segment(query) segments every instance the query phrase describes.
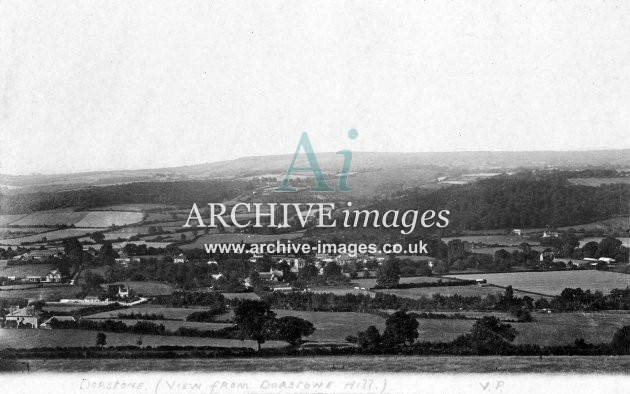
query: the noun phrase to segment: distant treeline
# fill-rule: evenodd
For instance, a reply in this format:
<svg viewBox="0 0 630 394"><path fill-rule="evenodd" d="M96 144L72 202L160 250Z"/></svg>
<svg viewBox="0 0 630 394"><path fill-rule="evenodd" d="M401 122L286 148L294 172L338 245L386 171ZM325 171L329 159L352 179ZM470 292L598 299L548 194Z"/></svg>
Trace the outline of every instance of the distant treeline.
<svg viewBox="0 0 630 394"><path fill-rule="evenodd" d="M629 213L630 185L618 183L591 187L571 184L568 180L569 175L574 176L571 172L544 173L529 172L512 175L503 175L465 185L457 185L431 191L421 190L412 193L400 199L375 204L372 208L384 212L391 209L450 210L448 230L471 229L524 228L552 226L568 226L591 222Z"/></svg>
<svg viewBox="0 0 630 394"><path fill-rule="evenodd" d="M425 297L414 299L399 297L395 295L377 292L373 297L362 294L350 294L339 295L328 293L318 293L304 292L284 293L276 292L263 294L261 298L273 308L312 311L349 312L367 312L373 310L394 310L401 309L408 310L447 311L476 310L517 312L515 311L549 308L559 311L573 311L630 310L630 287L623 289L613 289L609 295L596 291L568 288L564 289L560 295L554 297L550 300L542 297L536 300L529 296L519 297L514 296L512 288L508 286L505 293L491 294L484 297L478 296L445 295L434 294L430 297ZM233 307L239 301L233 300Z"/></svg>
<svg viewBox="0 0 630 394"><path fill-rule="evenodd" d="M81 209L86 209L117 204L150 203L188 206L195 202L203 204L207 202L221 201L232 198L239 194L246 186L245 182L221 180L208 180L204 181L145 182L106 186L92 187L83 189L55 192L41 192L22 194L0 195L0 213L11 214L29 213L35 211L74 207Z"/></svg>

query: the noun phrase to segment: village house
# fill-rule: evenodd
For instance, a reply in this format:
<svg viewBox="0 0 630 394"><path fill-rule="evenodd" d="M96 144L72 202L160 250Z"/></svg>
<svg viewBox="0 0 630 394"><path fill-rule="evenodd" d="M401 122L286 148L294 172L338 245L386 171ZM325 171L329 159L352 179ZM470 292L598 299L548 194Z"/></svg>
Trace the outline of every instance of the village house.
<svg viewBox="0 0 630 394"><path fill-rule="evenodd" d="M130 289L124 284L109 284L105 285L100 285L105 288L108 294L113 295L115 295L121 298L125 298L129 297L130 292L129 294Z"/></svg>
<svg viewBox="0 0 630 394"><path fill-rule="evenodd" d="M173 258L173 263L176 264L182 264L186 262L187 261L187 257L182 253L181 253Z"/></svg>
<svg viewBox="0 0 630 394"><path fill-rule="evenodd" d="M34 329L38 328L38 321L39 313L35 311L32 306L28 306L25 308L12 307L10 313L5 316L5 326L11 328L16 327L23 325L28 328L32 328Z"/></svg>
<svg viewBox="0 0 630 394"><path fill-rule="evenodd" d="M62 277L60 272L57 270L53 270L46 274L45 279L44 281L50 283L58 283L62 281Z"/></svg>

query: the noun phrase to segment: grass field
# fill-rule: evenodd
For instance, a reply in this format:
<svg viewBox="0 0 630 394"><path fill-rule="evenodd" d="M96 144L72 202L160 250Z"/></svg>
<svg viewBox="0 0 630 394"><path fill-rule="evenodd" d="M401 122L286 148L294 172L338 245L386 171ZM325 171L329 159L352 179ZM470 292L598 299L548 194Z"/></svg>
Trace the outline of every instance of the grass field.
<svg viewBox="0 0 630 394"><path fill-rule="evenodd" d="M91 208L91 210L96 211L121 211L138 212L142 212L148 210L158 209L162 209L166 210L175 208L173 206L161 204L143 203L138 203L134 204L124 204L112 205L96 208Z"/></svg>
<svg viewBox="0 0 630 394"><path fill-rule="evenodd" d="M508 235L470 235L466 236L448 237L441 240L447 244L450 240L457 239L471 243L482 243L488 245L494 245L517 246L523 242L527 243L531 245L538 245L539 243L529 239L529 238L524 236Z"/></svg>
<svg viewBox="0 0 630 394"><path fill-rule="evenodd" d="M258 300L261 298L256 294L252 292L248 293L222 293L223 296L227 299L243 299Z"/></svg>
<svg viewBox="0 0 630 394"><path fill-rule="evenodd" d="M130 224L142 221L144 217L143 212L106 211L102 210L96 211L76 211L73 209L69 208L67 209L62 209L33 212L27 215L2 215L0 222L3 225L24 226L37 226L44 225L48 226L65 225L74 225L77 227L108 227L113 224L118 225L123 225Z"/></svg>
<svg viewBox="0 0 630 394"><path fill-rule="evenodd" d="M140 222L144 219L144 214L140 212L102 211L96 211L92 212L88 212L82 219L75 223L75 227L99 227L106 228L115 225L119 226L122 225L126 225Z"/></svg>
<svg viewBox="0 0 630 394"><path fill-rule="evenodd" d="M0 226L4 226L13 223L26 216L26 214L18 214L16 215L0 215Z"/></svg>
<svg viewBox="0 0 630 394"><path fill-rule="evenodd" d="M430 297L434 294L440 294L446 296L458 295L465 296L479 296L484 297L490 294L496 294L504 290L490 286L485 286L481 287L476 285L470 285L468 286L445 286L420 288L398 289L380 289L375 291L389 294L393 294L400 297L415 299L426 297ZM522 296L525 295L516 291L515 291L515 295Z"/></svg>
<svg viewBox="0 0 630 394"><path fill-rule="evenodd" d="M317 356L315 357L239 358L198 359L166 359L162 360L140 359L56 359L52 360L32 359L21 360L29 363L31 372L82 372L97 371L120 372L170 371L227 372L275 372L283 374L294 372L320 372L324 371L347 372L374 372L385 373L390 372L441 373L604 373L626 374L630 368L630 356L546 356L542 358L529 356L345 356ZM419 375L419 384L424 381ZM482 391L478 385L476 391Z"/></svg>
<svg viewBox="0 0 630 394"><path fill-rule="evenodd" d="M169 245L173 243L174 242L158 242L144 241L140 240L142 241L129 241L128 243L132 243L139 246L140 245L146 245L147 247L160 248L165 248ZM127 243L128 242L126 240L125 242L115 243L112 244L114 248L120 248L123 243Z"/></svg>
<svg viewBox="0 0 630 394"><path fill-rule="evenodd" d="M18 290L0 290L0 298L22 298L32 300L56 301L63 298L75 298L76 293L80 292L81 288L77 286L57 286L53 287L47 287Z"/></svg>
<svg viewBox="0 0 630 394"><path fill-rule="evenodd" d="M363 313L349 312L338 313L336 312L317 312L303 311L281 310L274 310L278 318L286 316L294 316L309 320L316 328L314 334L304 339L308 341L346 343L345 337L349 335L356 335L358 331L365 330L368 326L373 325L382 331L384 328L385 319L375 315Z"/></svg>
<svg viewBox="0 0 630 394"><path fill-rule="evenodd" d="M206 310L208 308L179 308L163 307L146 304L140 305L128 308L98 313L91 315L85 317L88 318L98 318L102 319L113 318L117 318L119 314L129 314L133 313L150 314L161 314L167 319L177 319L184 320L189 315L194 312Z"/></svg>
<svg viewBox="0 0 630 394"><path fill-rule="evenodd" d="M0 276L3 277L16 276L20 277L33 276L45 276L54 266L50 264L26 264L22 265L18 265L6 266L0 267Z"/></svg>
<svg viewBox="0 0 630 394"><path fill-rule="evenodd" d="M139 321L145 321L156 324L160 324L164 325L167 331L175 331L181 327L193 328L201 330L218 330L224 328L233 326L233 324L225 323L217 323L195 322L191 322L171 320L145 320L123 319L109 319L112 320L120 321L129 326L134 324ZM95 321L104 320L108 320L106 319L90 319Z"/></svg>
<svg viewBox="0 0 630 394"><path fill-rule="evenodd" d="M12 246L19 245L26 242L30 243L37 242L41 242L44 237L49 241L59 240L67 238L78 237L83 237L90 233L103 230L100 228L72 228L68 229L64 229L31 235L19 237L15 237L4 239L0 239L0 245L8 245Z"/></svg>
<svg viewBox="0 0 630 394"><path fill-rule="evenodd" d="M576 229L575 230L616 230L626 230L630 229L630 216L622 216L613 218L589 223L570 226L559 227L560 230Z"/></svg>
<svg viewBox="0 0 630 394"><path fill-rule="evenodd" d="M501 286L506 286L511 285L516 289L551 295L559 295L563 289L567 287L597 290L607 293L616 288L625 288L630 285L630 275L611 272L591 270L580 270L578 271L523 272L519 273L472 274L450 275L449 276L465 279L485 278L489 283Z"/></svg>
<svg viewBox="0 0 630 394"><path fill-rule="evenodd" d="M241 241L245 243L259 243L274 242L277 240L301 238L305 232L302 231L290 233L274 235L254 234L239 234L233 233L213 234L203 235L193 243L181 246L182 249L193 249L198 248L203 249L205 243L215 244L230 243L240 243Z"/></svg>
<svg viewBox="0 0 630 394"><path fill-rule="evenodd" d="M160 295L168 295L173 293L173 287L169 284L158 282L152 282L130 281L126 281L124 282L115 282L118 284L124 284L138 294L142 296L150 297Z"/></svg>
<svg viewBox="0 0 630 394"><path fill-rule="evenodd" d="M573 184L579 185L596 187L605 184L615 184L619 183L630 184L630 178L572 178L568 181Z"/></svg>
<svg viewBox="0 0 630 394"><path fill-rule="evenodd" d="M472 248L472 252L474 253L492 255L493 257L495 252L502 249L510 253L516 250L522 250L518 247L514 246L502 246L500 247L488 247L476 248ZM531 249L540 252L544 251L547 248L543 246L534 245L536 246L531 246Z"/></svg>
<svg viewBox="0 0 630 394"><path fill-rule="evenodd" d="M97 331L81 330L50 330L40 329L34 330L0 329L0 349L13 348L56 347L72 347L95 346ZM222 339L194 337L142 335L122 333L106 332L107 346L119 346L136 345L137 338L142 337L142 347L151 346L169 345L192 346L242 347L257 348L255 341L244 341L228 339ZM287 345L284 341L268 341L262 346L267 347L283 347Z"/></svg>
<svg viewBox="0 0 630 394"><path fill-rule="evenodd" d="M401 277L399 283L403 284L412 283L435 283L440 281L445 282L451 281L451 278L441 277L428 277ZM353 286L363 287L367 289L372 288L376 286L376 278L368 278L364 279L352 279L349 286L355 287Z"/></svg>

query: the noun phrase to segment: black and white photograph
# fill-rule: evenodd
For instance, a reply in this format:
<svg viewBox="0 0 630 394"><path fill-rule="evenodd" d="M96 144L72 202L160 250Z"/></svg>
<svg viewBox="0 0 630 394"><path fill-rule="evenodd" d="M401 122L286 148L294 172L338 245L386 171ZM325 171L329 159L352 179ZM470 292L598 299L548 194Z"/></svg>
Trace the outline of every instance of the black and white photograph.
<svg viewBox="0 0 630 394"><path fill-rule="evenodd" d="M630 3L622 1L434 1L26 1L0 1L0 392L257 394L524 393L628 393L630 374Z"/></svg>

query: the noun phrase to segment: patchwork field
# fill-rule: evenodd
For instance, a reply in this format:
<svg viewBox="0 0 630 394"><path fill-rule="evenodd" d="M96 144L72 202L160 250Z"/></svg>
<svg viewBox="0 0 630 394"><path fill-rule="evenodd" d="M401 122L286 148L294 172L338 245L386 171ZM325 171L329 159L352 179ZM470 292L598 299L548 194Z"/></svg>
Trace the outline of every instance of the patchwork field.
<svg viewBox="0 0 630 394"><path fill-rule="evenodd" d="M4 245L15 246L24 243L42 242L43 238L45 238L47 242L68 238L81 237L86 236L87 234L103 230L100 228L70 228L66 229L56 230L38 234L19 237L15 237L6 239L0 239L0 245Z"/></svg>
<svg viewBox="0 0 630 394"><path fill-rule="evenodd" d="M0 227L0 239L5 238L21 237L29 235L39 234L47 232L54 229L47 227Z"/></svg>
<svg viewBox="0 0 630 394"><path fill-rule="evenodd" d="M183 249L193 249L198 248L203 249L205 243L213 244L236 243L261 243L274 242L278 240L286 240L299 238L303 236L304 231L274 235L252 234L239 234L235 233L227 234L210 234L202 236L194 242L180 247Z"/></svg>
<svg viewBox="0 0 630 394"><path fill-rule="evenodd" d="M473 279L481 277L486 279L489 283L501 286L506 286L511 285L515 289L551 295L558 295L565 288L569 287L595 290L599 290L605 293L609 293L613 288L625 288L630 285L630 275L619 273L591 270L583 271L560 271L538 272L506 273L484 274L476 274L448 275L451 277L455 277L463 279Z"/></svg>
<svg viewBox="0 0 630 394"><path fill-rule="evenodd" d="M2 221L3 225L21 226L43 226L74 225L77 227L108 227L112 225L123 225L136 223L142 221L144 216L143 212L105 211L76 211L72 209L60 209L56 210L39 211L26 215L2 215Z"/></svg>
<svg viewBox="0 0 630 394"><path fill-rule="evenodd" d="M319 312L303 311L281 310L274 310L278 318L286 316L294 316L305 319L311 322L316 329L312 336L304 338L308 341L317 342L329 342L346 343L345 338L349 335L356 335L359 330L365 330L368 326L373 325L382 331L385 326L385 319L379 316L364 313L348 312L339 313L333 312Z"/></svg>
<svg viewBox="0 0 630 394"><path fill-rule="evenodd" d="M97 331L81 330L47 330L43 329L35 330L0 329L0 349L13 348L56 347L72 347L95 346ZM244 347L257 348L256 341L244 341L228 339L221 339L194 337L143 335L122 333L106 332L107 346L136 346L138 338L142 338L142 347L150 346L154 347L162 345L181 346L206 346L229 347ZM269 347L283 347L287 345L284 341L268 341L262 346Z"/></svg>

